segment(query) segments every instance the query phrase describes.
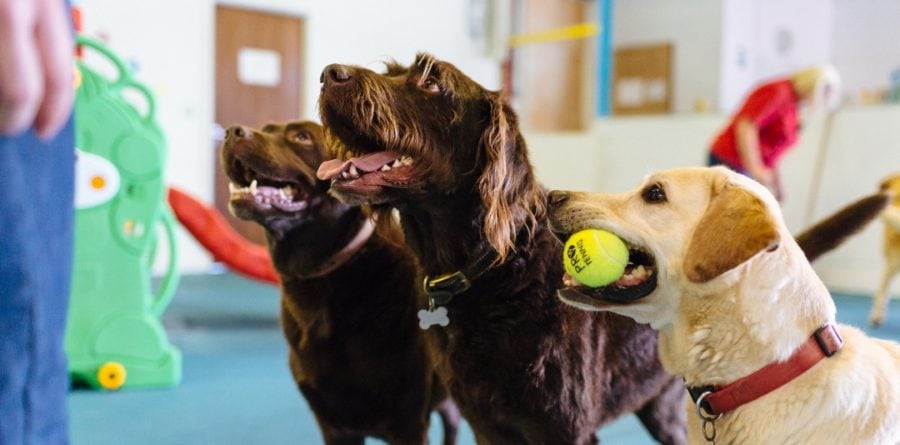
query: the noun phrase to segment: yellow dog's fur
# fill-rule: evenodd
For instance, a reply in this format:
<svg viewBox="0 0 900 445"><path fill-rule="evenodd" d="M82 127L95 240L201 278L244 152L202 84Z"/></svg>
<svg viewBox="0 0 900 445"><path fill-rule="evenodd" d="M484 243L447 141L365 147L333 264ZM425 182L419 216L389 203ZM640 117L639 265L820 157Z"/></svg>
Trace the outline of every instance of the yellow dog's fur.
<svg viewBox="0 0 900 445"><path fill-rule="evenodd" d="M638 190L620 195L572 193L551 212L551 225L556 232L569 233L586 228L602 228L620 235L628 244L642 248L656 259L658 287L644 298L626 304L603 302L571 289L559 292L564 301L583 309L612 311L651 325L658 330L660 359L668 371L684 379L689 386L723 385L747 375L767 364L788 358L819 327L835 318L835 304L783 223L777 201L762 185L720 167L671 170L651 175ZM871 338L853 327L839 325L845 348L780 388L727 414L715 422L717 444L900 444L900 344ZM688 434L690 443L705 444L693 403L688 402L689 418ZM664 202L648 202L642 192L656 183L665 193Z"/></svg>
<svg viewBox="0 0 900 445"><path fill-rule="evenodd" d="M886 265L881 285L875 296L869 322L876 326L882 324L886 316L888 301L888 292L892 278L900 272L900 174L896 174L885 179L881 185L881 190L893 194L890 206L885 209L881 215L884 222L884 253Z"/></svg>

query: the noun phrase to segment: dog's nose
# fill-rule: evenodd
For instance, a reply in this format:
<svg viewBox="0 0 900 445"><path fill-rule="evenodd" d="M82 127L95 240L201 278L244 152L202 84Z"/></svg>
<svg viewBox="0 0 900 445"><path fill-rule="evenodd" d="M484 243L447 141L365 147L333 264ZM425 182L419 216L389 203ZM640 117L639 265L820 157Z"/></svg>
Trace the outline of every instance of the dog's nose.
<svg viewBox="0 0 900 445"><path fill-rule="evenodd" d="M236 125L231 127L226 130L226 139L249 139L252 135L252 130L246 127L240 125Z"/></svg>
<svg viewBox="0 0 900 445"><path fill-rule="evenodd" d="M352 79L351 69L346 66L338 64L332 64L325 67L320 77L320 82L327 86L334 84L338 84L345 83Z"/></svg>
<svg viewBox="0 0 900 445"><path fill-rule="evenodd" d="M548 203L551 208L555 208L560 206L570 198L568 192L562 191L558 191L554 190L549 193L548 199Z"/></svg>

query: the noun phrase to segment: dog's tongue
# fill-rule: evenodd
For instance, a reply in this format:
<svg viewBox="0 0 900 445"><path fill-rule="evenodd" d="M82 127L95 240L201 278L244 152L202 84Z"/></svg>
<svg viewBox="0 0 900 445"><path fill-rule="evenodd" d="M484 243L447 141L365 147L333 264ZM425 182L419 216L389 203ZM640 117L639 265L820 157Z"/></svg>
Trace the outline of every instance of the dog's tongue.
<svg viewBox="0 0 900 445"><path fill-rule="evenodd" d="M366 172L370 172L379 169L384 165L401 157L399 153L388 151L382 151L355 158L352 158L346 161L336 160L331 160L323 162L319 167L317 171L317 177L321 180L329 180L335 178L348 168L351 164L355 165L357 169Z"/></svg>

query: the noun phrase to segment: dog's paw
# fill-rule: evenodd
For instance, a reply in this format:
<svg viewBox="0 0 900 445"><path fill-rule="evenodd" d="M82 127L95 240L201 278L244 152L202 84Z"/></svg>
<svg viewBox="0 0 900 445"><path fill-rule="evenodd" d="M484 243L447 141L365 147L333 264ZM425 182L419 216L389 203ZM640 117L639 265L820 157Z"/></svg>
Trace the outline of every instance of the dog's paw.
<svg viewBox="0 0 900 445"><path fill-rule="evenodd" d="M447 313L447 309L444 307L438 307L432 311L424 309L418 311L419 325L422 330L426 330L434 325L439 325L443 327L447 326L449 323L449 319Z"/></svg>
<svg viewBox="0 0 900 445"><path fill-rule="evenodd" d="M873 327L878 327L882 325L884 321L884 316L882 315L871 315L869 321L870 325Z"/></svg>

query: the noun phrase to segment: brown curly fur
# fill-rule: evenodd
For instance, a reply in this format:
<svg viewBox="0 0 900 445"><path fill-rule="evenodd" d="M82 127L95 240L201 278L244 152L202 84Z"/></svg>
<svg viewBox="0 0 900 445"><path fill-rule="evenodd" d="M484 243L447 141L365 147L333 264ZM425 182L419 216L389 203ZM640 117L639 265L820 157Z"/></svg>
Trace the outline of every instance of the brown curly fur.
<svg viewBox="0 0 900 445"><path fill-rule="evenodd" d="M327 444L363 444L365 436L377 437L394 444L419 444L426 443L430 412L437 408L445 425L445 444L454 444L459 416L453 404L445 400L445 390L435 377L415 315L417 300L414 257L402 246L402 234L388 217L379 222L379 228L345 264L322 276L316 276L323 262L350 242L369 217L360 208L348 206L327 195L328 183L315 179L314 170L328 157L323 147L321 127L311 121L268 125L261 131L243 127L229 128L223 149L222 163L231 181L245 187L253 177L262 184L290 185L310 203L306 209L294 212L261 207L248 200L231 200L232 212L244 219L256 221L266 229L269 251L281 279L282 327L290 349L289 360L292 374L315 415Z"/></svg>
<svg viewBox="0 0 900 445"><path fill-rule="evenodd" d="M424 275L435 276L465 268L485 252L496 251L497 262L472 283L472 287L447 304L450 325L428 330L439 364L438 371L481 443L537 444L596 443L598 426L627 412L636 412L648 431L662 443L684 443L683 385L662 370L656 355L656 334L648 327L609 313L586 313L565 306L554 296L562 281L561 245L547 229L545 190L536 181L514 113L496 92L488 91L449 64L422 53L409 68L390 62L384 74L353 66L331 65L323 73L323 88L319 100L328 145L341 160L379 151L394 151L414 159L413 166L368 173L356 179L334 179L332 193L349 203L370 203L381 209L397 209L408 245L416 255Z"/></svg>

